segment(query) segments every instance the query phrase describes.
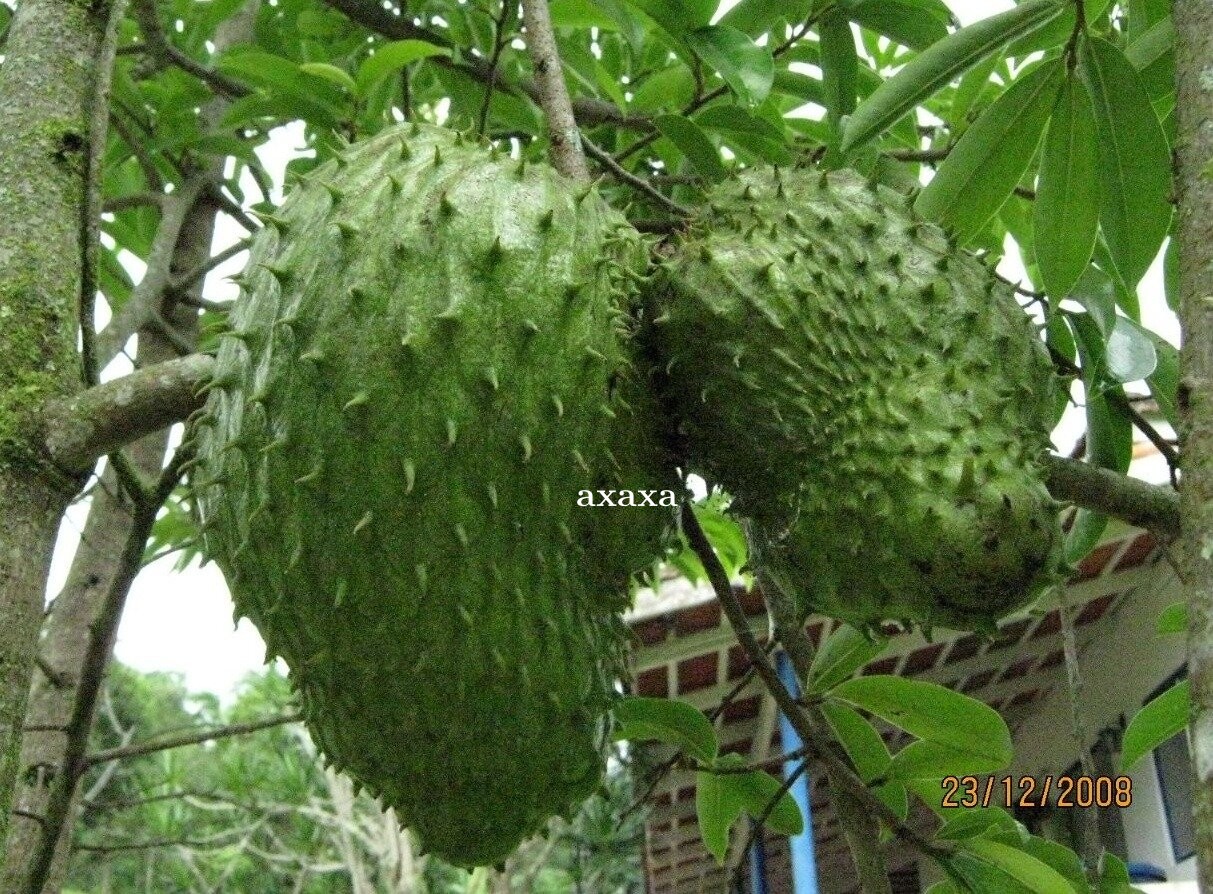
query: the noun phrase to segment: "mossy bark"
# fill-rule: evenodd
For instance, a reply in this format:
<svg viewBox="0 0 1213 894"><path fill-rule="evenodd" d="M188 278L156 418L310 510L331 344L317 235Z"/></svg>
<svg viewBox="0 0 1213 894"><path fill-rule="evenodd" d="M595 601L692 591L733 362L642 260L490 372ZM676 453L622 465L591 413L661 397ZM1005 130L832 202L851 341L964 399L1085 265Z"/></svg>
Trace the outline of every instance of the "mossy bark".
<svg viewBox="0 0 1213 894"><path fill-rule="evenodd" d="M1182 478L1180 512L1181 577L1189 607L1189 670L1192 702L1191 739L1195 777L1194 812L1200 891L1213 891L1213 184L1208 167L1213 159L1213 0L1187 0L1175 4L1178 129L1176 147L1179 205L1177 232L1180 273L1180 313L1183 336L1180 389Z"/></svg>
<svg viewBox="0 0 1213 894"><path fill-rule="evenodd" d="M87 148L87 114L107 4L101 0L94 5L69 0L23 0L16 11L5 46L6 59L0 69L0 215L6 223L0 230L0 744L0 835L6 832L35 643L42 616L46 577L59 520L79 481L56 470L44 454L37 409L45 399L78 390L82 381L76 350L77 301L80 283L84 155Z"/></svg>

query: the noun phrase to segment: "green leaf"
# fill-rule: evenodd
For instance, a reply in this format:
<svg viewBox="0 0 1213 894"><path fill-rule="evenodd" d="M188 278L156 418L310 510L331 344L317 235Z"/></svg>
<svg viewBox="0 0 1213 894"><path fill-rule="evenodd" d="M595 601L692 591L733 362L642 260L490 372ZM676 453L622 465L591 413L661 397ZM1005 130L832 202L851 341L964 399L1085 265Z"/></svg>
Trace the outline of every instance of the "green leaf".
<svg viewBox="0 0 1213 894"><path fill-rule="evenodd" d="M842 6L847 17L859 25L911 49L922 50L945 38L948 34L947 27L955 21L950 10L939 0L851 0Z"/></svg>
<svg viewBox="0 0 1213 894"><path fill-rule="evenodd" d="M1067 78L1049 124L1042 151L1033 219L1034 251L1045 291L1055 300L1066 297L1090 262L1094 248L1098 224L1099 204L1095 124L1089 96L1073 78Z"/></svg>
<svg viewBox="0 0 1213 894"><path fill-rule="evenodd" d="M1125 56L1140 74L1143 83L1152 101L1158 100L1174 91L1174 51L1176 36L1171 16L1167 15L1149 28L1125 48Z"/></svg>
<svg viewBox="0 0 1213 894"><path fill-rule="evenodd" d="M628 0L628 3L647 15L673 37L678 38L695 29L707 26L717 9L717 0Z"/></svg>
<svg viewBox="0 0 1213 894"><path fill-rule="evenodd" d="M718 151L696 123L680 115L662 115L654 119L654 124L660 132L674 144L687 158L699 174L714 182L722 180L728 175L722 163Z"/></svg>
<svg viewBox="0 0 1213 894"><path fill-rule="evenodd" d="M1186 728L1188 723L1190 707L1189 681L1185 679L1177 683L1145 705L1130 721L1123 735L1120 764L1122 772L1127 772L1145 755Z"/></svg>
<svg viewBox="0 0 1213 894"><path fill-rule="evenodd" d="M1006 766L999 758L957 749L939 742L920 740L909 744L893 756L890 772L893 777L900 780L927 779L941 779L946 776L984 775L996 772Z"/></svg>
<svg viewBox="0 0 1213 894"><path fill-rule="evenodd" d="M780 165L792 164L796 157L789 148L785 135L770 122L751 114L741 107L733 105L714 105L695 117L695 122L705 129L720 135L731 148L749 153L764 161Z"/></svg>
<svg viewBox="0 0 1213 894"><path fill-rule="evenodd" d="M1003 870L964 852L959 852L948 861L951 868L962 877L967 887L967 894L1032 894L1032 891ZM1068 887L1065 893L1069 894Z"/></svg>
<svg viewBox="0 0 1213 894"><path fill-rule="evenodd" d="M726 83L740 97L754 105L761 103L770 91L774 76L774 61L769 48L758 46L747 34L727 26L717 25L698 29L686 35L686 41L689 47L724 79Z"/></svg>
<svg viewBox="0 0 1213 894"><path fill-rule="evenodd" d="M852 152L880 134L909 111L974 65L992 55L1008 42L1047 23L1066 9L1068 5L1054 0L1029 0L1011 10L980 21L950 34L915 57L860 104L848 121L843 135L841 150L844 154Z"/></svg>
<svg viewBox="0 0 1213 894"><path fill-rule="evenodd" d="M378 47L375 52L361 64L355 78L358 95L365 96L378 81L416 61L435 56L450 56L450 50L425 41L410 39L384 44Z"/></svg>
<svg viewBox="0 0 1213 894"><path fill-rule="evenodd" d="M1187 603L1182 601L1169 605L1159 616L1156 626L1156 632L1161 635L1166 635L1186 633L1188 624Z"/></svg>
<svg viewBox="0 0 1213 894"><path fill-rule="evenodd" d="M936 833L936 838L951 840L960 840L984 834L988 834L990 830L1016 832L1016 822L1011 815L1001 808L991 807L983 808L979 807L960 811L946 820Z"/></svg>
<svg viewBox="0 0 1213 894"><path fill-rule="evenodd" d="M1075 892L1086 894L1090 889L1086 879L1082 861L1074 852L1062 844L1037 836L1033 836L1026 841L1019 841L1015 846L1052 868L1068 882Z"/></svg>
<svg viewBox="0 0 1213 894"><path fill-rule="evenodd" d="M852 708L846 705L827 701L822 706L823 713L855 767L857 773L866 784L887 774L892 758L883 740L872 724Z"/></svg>
<svg viewBox="0 0 1213 894"><path fill-rule="evenodd" d="M812 693L823 693L844 680L850 678L858 670L883 652L889 640L883 636L872 637L845 623L827 637L815 654L809 671L808 686Z"/></svg>
<svg viewBox="0 0 1213 894"><path fill-rule="evenodd" d="M733 28L755 38L768 31L781 20L793 19L797 21L802 20L809 4L805 2L790 4L782 0L742 0L728 11L720 20L718 24Z"/></svg>
<svg viewBox="0 0 1213 894"><path fill-rule="evenodd" d="M1020 849L1001 842L979 837L965 840L961 846L969 852L1006 873L1035 894L1071 894L1075 889L1066 877L1038 858Z"/></svg>
<svg viewBox="0 0 1213 894"><path fill-rule="evenodd" d="M1152 374L1146 378L1152 395L1165 419L1175 428L1179 423L1177 394L1179 375L1179 352L1175 346L1150 330L1141 329L1152 342L1156 353L1157 364Z"/></svg>
<svg viewBox="0 0 1213 894"><path fill-rule="evenodd" d="M731 774L718 774L699 770L696 774L696 807L701 836L705 847L716 859L719 864L723 865L727 851L730 828L743 812L743 805L739 790Z"/></svg>
<svg viewBox="0 0 1213 894"><path fill-rule="evenodd" d="M1170 222L1171 161L1167 139L1134 68L1119 49L1101 38L1089 37L1082 42L1079 70L1092 101L1096 126L1101 196L1100 223L1113 263L1128 288L1134 289L1156 256Z"/></svg>
<svg viewBox="0 0 1213 894"><path fill-rule="evenodd" d="M852 28L846 14L840 9L836 9L823 16L818 26L821 57L822 81L828 120L835 128L839 127L843 118L855 109L858 60Z"/></svg>
<svg viewBox="0 0 1213 894"><path fill-rule="evenodd" d="M1126 383L1145 379L1153 373L1157 366L1157 353L1153 342L1145 329L1127 317L1117 315L1112 331L1108 334L1106 346L1106 360L1108 373L1114 380Z"/></svg>
<svg viewBox="0 0 1213 894"><path fill-rule="evenodd" d="M778 69L775 74L772 88L773 92L797 98L805 102L812 102L824 106L825 100L823 85L820 80L799 72L795 72L784 69Z"/></svg>
<svg viewBox="0 0 1213 894"><path fill-rule="evenodd" d="M1064 67L1059 59L1045 63L1017 80L969 127L916 200L915 208L925 218L939 222L953 231L963 243L976 235L997 212L1023 176L1036 151L1045 125L1051 113L1064 77Z"/></svg>
<svg viewBox="0 0 1213 894"><path fill-rule="evenodd" d="M1005 722L997 712L982 702L934 683L885 675L872 675L849 680L832 689L831 697L851 703L922 739L949 745L953 748L988 757L1000 766L1008 765L1013 755L1011 738Z"/></svg>
<svg viewBox="0 0 1213 894"><path fill-rule="evenodd" d="M323 79L333 83L351 92L356 90L355 80L344 70L328 63L312 62L299 65L300 71Z"/></svg>
<svg viewBox="0 0 1213 894"><path fill-rule="evenodd" d="M690 755L706 763L713 761L717 757L718 743L713 726L703 713L688 703L676 700L644 697L630 697L619 700L614 708L614 715L620 726L614 739L636 741L657 740L681 749Z"/></svg>
<svg viewBox="0 0 1213 894"><path fill-rule="evenodd" d="M726 788L732 789L732 793L748 814L756 819L761 818L773 800L778 799L765 822L766 827L780 835L797 835L803 831L804 821L798 805L789 791L780 792L782 785L780 781L764 771L756 770L750 772L719 774ZM721 757L715 765L720 768L736 769L746 763L739 755L729 754Z"/></svg>

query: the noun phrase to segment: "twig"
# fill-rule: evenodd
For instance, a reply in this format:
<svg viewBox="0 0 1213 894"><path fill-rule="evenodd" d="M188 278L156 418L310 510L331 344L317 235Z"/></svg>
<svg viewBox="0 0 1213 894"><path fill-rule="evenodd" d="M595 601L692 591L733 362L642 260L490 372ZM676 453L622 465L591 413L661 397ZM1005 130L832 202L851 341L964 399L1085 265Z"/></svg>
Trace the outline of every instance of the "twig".
<svg viewBox="0 0 1213 894"><path fill-rule="evenodd" d="M251 92L245 85L199 63L173 46L162 28L154 0L134 0L133 14L144 34L148 52L159 60L174 65L201 80L218 93L234 97L243 97Z"/></svg>
<svg viewBox="0 0 1213 894"><path fill-rule="evenodd" d="M523 16L527 44L539 89L539 102L546 116L551 161L556 170L571 180L588 181L590 176L581 144L581 138L563 74L563 69L546 0L522 0Z"/></svg>
<svg viewBox="0 0 1213 894"><path fill-rule="evenodd" d="M170 738L137 743L123 747L119 747L96 752L84 758L83 769L111 761L116 761L219 739L236 736L300 721L302 716L291 713L258 721L228 725Z"/></svg>
<svg viewBox="0 0 1213 894"><path fill-rule="evenodd" d="M125 196L115 197L107 199L103 202L102 211L106 213L113 213L137 207L162 207L165 197L165 193L149 192L142 192Z"/></svg>
<svg viewBox="0 0 1213 894"><path fill-rule="evenodd" d="M896 836L932 858L944 862L954 846L948 842L934 843L906 824L882 801L871 792L863 782L825 743L833 740L823 730L817 729L802 707L785 688L748 625L744 611L732 589L725 571L697 520L689 503L683 502L680 515L683 532L703 565L715 593L739 641L766 687L805 745L846 788L871 815L885 823Z"/></svg>
<svg viewBox="0 0 1213 894"><path fill-rule="evenodd" d="M489 61L489 73L484 96L478 119L478 133L482 136L486 133L491 101L496 87L500 57L507 43L507 27L516 7L517 0L501 0L500 12L494 23L494 46Z"/></svg>
<svg viewBox="0 0 1213 894"><path fill-rule="evenodd" d="M809 766L807 761L801 761L784 779L778 789L766 805L760 815L752 821L744 843L738 853L742 855L748 853L762 833L764 825L782 798L807 771ZM741 859L734 870L734 883L739 889L743 883L746 867L745 859Z"/></svg>
<svg viewBox="0 0 1213 894"><path fill-rule="evenodd" d="M612 156L583 136L582 146L586 153L608 170L614 177L650 197L665 209L681 217L690 217L691 210L669 198L643 179L629 172L615 161Z"/></svg>
<svg viewBox="0 0 1213 894"><path fill-rule="evenodd" d="M249 242L247 238L239 241L220 252L183 274L172 282L168 287L169 291L176 293L184 291L201 279L212 270L233 257L249 249Z"/></svg>
<svg viewBox="0 0 1213 894"><path fill-rule="evenodd" d="M110 123L114 130L127 145L140 167L149 188L154 191L153 194L163 194L164 180L151 157L147 154L144 144L132 133L118 113L112 112L110 116Z"/></svg>
<svg viewBox="0 0 1213 894"><path fill-rule="evenodd" d="M1071 735L1078 752L1083 775L1095 777L1095 767L1087 737L1087 730L1083 705L1085 689L1078 657L1077 642L1072 611L1066 600L1065 587L1058 587L1059 615L1067 682L1067 693L1070 712ZM1096 816L1091 812L1094 808L1081 809L1078 818L1079 853L1087 867L1092 868L1098 863L1100 847L1097 835Z"/></svg>
<svg viewBox="0 0 1213 894"><path fill-rule="evenodd" d="M96 385L99 380L99 367L95 344L96 334L95 307L99 287L97 271L100 239L99 224L102 211L102 172L107 141L110 100L116 49L128 0L112 0L105 30L96 63L96 82L94 86L90 113L81 224L81 243L82 263L79 302L79 322L81 333L81 358L83 379L86 386Z"/></svg>
<svg viewBox="0 0 1213 894"><path fill-rule="evenodd" d="M56 670L41 654L35 654L35 662L37 667L54 687L58 689L68 688L71 684L71 680L70 675L64 673ZM28 726L22 731L29 731Z"/></svg>

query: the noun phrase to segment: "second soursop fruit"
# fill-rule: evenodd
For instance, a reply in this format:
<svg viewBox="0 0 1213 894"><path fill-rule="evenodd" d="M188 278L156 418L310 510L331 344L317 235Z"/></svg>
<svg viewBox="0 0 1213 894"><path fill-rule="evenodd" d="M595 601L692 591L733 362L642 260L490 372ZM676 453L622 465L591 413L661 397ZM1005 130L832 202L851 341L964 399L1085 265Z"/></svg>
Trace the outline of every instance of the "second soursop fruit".
<svg viewBox="0 0 1213 894"><path fill-rule="evenodd" d="M631 374L625 347L629 296L648 255L637 234L592 191L573 186L544 165L522 165L439 128L402 126L385 131L310 174L258 236L201 425L199 494L210 550L227 575L239 611L257 624L271 652L287 659L311 732L327 757L395 809L428 849L459 865L496 864L554 814L565 814L599 785L605 718L624 637L617 613L628 573L651 562L667 519L656 509L594 544L591 539L610 514L576 508L577 491L643 474L644 457L623 464L611 446L647 421L620 399Z"/></svg>
<svg viewBox="0 0 1213 894"><path fill-rule="evenodd" d="M710 205L678 241L654 291L661 324L653 329L658 352L667 360L667 406L681 418L686 464L734 495L736 512L748 519L755 567L799 599L800 606L867 626L891 617L962 629L981 628L1030 599L1055 577L1061 541L1055 504L1044 487L1037 461L1049 444L1053 374L1042 345L1007 287L974 258L951 245L938 228L915 219L902 195L849 173L750 172L710 193Z"/></svg>

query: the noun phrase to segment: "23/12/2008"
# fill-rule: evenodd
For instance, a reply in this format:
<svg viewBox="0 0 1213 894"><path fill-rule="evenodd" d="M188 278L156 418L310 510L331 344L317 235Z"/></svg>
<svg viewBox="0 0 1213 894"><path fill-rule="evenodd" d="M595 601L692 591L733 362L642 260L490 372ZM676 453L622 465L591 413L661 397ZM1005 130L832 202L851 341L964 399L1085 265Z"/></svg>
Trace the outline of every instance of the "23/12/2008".
<svg viewBox="0 0 1213 894"><path fill-rule="evenodd" d="M1051 806L1062 808L1113 807L1125 808L1132 804L1132 779L1127 776L1046 776L1041 777L1023 776L990 777L964 776L946 776L940 781L944 792L941 806L953 808L968 808L996 806L1028 808Z"/></svg>

